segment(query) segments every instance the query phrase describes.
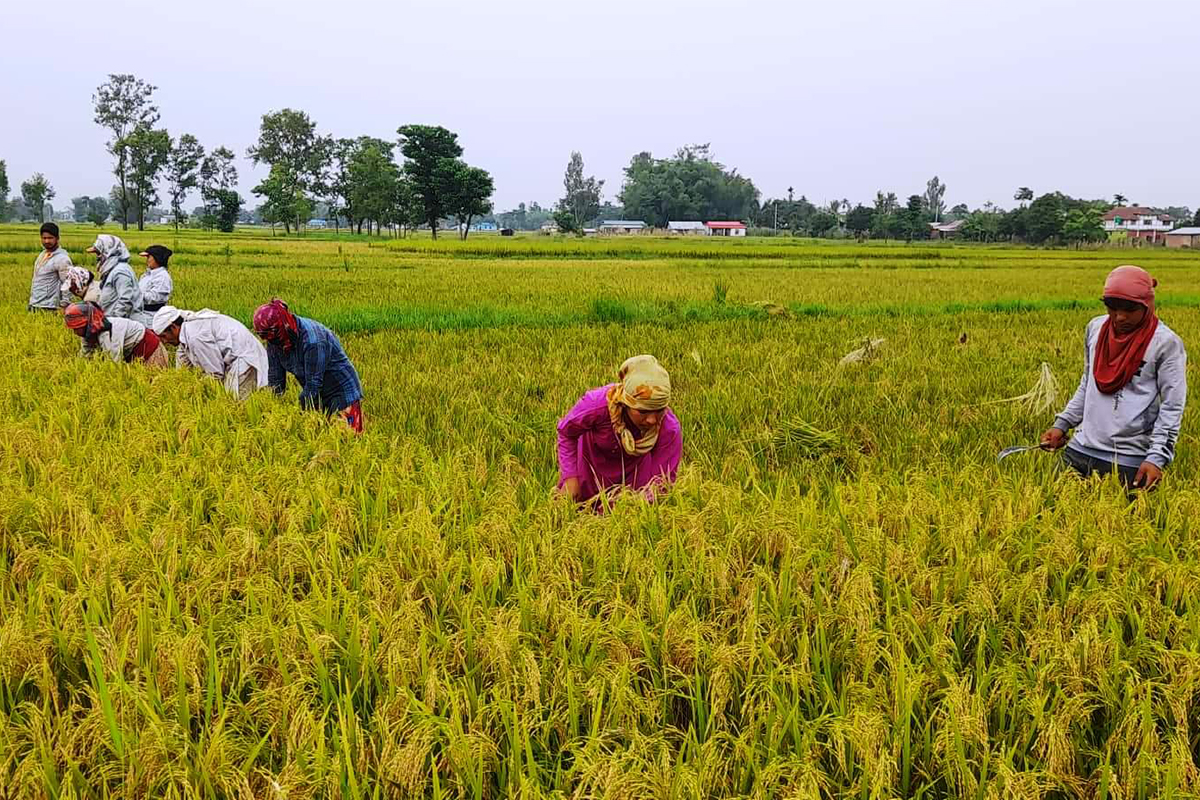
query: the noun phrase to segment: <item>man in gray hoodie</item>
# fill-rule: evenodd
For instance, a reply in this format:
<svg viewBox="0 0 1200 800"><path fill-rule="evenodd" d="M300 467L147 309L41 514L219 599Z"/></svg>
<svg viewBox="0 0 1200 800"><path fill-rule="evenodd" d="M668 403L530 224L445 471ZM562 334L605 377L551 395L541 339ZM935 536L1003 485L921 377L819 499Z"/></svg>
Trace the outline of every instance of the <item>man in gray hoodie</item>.
<svg viewBox="0 0 1200 800"><path fill-rule="evenodd" d="M1182 341L1155 314L1154 289L1158 282L1138 266L1122 266L1114 270L1106 280L1103 299L1108 314L1092 320L1086 328L1084 347L1084 371L1076 393L1040 441L1044 449L1062 449L1065 464L1084 476L1115 471L1127 487L1148 489L1156 485L1175 456L1175 449L1186 401L1186 351ZM1067 432L1073 429L1075 435L1067 442Z"/></svg>
<svg viewBox="0 0 1200 800"><path fill-rule="evenodd" d="M69 302L69 296L62 292L61 286L68 277L68 272L72 266L69 254L59 244L59 227L51 221L41 225L40 235L43 248L35 263L28 306L29 310L44 311L56 311Z"/></svg>

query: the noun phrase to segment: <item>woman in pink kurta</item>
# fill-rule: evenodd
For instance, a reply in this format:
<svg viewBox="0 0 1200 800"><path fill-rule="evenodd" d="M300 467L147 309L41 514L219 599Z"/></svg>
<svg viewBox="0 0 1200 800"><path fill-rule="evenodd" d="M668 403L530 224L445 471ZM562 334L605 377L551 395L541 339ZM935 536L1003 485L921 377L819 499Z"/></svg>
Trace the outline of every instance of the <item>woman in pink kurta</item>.
<svg viewBox="0 0 1200 800"><path fill-rule="evenodd" d="M634 356L622 365L616 383L588 391L558 425L559 489L577 502L593 501L601 494L610 495L625 488L640 491L649 499L675 480L682 450L681 428L677 418L668 407L671 389L668 374L653 356Z"/></svg>

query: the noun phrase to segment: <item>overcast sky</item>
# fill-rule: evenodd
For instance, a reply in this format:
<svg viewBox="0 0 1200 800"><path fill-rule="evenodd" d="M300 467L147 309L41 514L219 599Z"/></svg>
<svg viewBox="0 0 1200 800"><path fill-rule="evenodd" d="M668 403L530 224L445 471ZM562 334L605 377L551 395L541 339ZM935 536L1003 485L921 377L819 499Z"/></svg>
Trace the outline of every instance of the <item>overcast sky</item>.
<svg viewBox="0 0 1200 800"><path fill-rule="evenodd" d="M14 192L33 171L43 171L57 190L56 208L76 195L105 192L112 184L105 132L93 123L91 96L108 73L131 72L155 85L163 125L173 134L193 132L207 148L225 144L240 154L241 190L251 207L260 201L248 191L267 173L244 158L264 112L289 107L306 110L324 134L392 137L401 123L441 124L459 133L467 161L492 171L498 210L532 199L548 205L560 195L562 174L571 149L582 151L587 170L604 179L606 200L618 193L623 168L639 150L667 157L683 144L709 142L718 160L752 178L765 197L785 194L788 186L816 201L838 198L869 202L877 189L916 194L935 173L946 183L948 204L1009 204L1018 185L1093 198L1122 193L1135 202L1200 206L1200 107L1195 88L1200 65L1200 1L1162 0L1152 3L1104 0L860 0L856 2L661 0L521 0L443 3L396 0L209 0L197 4L162 0L60 0L5 4L0 63L0 148Z"/></svg>

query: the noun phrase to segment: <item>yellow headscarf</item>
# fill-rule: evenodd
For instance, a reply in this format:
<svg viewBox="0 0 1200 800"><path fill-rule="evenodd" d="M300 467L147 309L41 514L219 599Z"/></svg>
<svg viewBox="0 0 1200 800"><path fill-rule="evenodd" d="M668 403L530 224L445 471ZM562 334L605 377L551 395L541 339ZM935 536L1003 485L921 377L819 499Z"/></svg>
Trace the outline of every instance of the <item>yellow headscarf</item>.
<svg viewBox="0 0 1200 800"><path fill-rule="evenodd" d="M666 409L670 400L671 390L669 375L653 355L640 355L628 358L619 369L617 383L611 387L607 395L607 403L610 420L616 436L626 453L632 456L644 455L652 450L656 443L664 416L660 415L658 423L651 428L641 431L641 436L636 438L626 424L624 414L625 407L652 412Z"/></svg>

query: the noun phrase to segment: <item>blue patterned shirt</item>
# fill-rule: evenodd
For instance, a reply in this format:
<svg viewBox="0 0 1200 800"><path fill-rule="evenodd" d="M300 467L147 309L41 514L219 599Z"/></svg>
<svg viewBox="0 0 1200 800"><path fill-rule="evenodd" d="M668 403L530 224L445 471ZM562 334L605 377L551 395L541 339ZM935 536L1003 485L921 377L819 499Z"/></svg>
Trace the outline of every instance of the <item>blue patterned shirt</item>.
<svg viewBox="0 0 1200 800"><path fill-rule="evenodd" d="M359 376L336 335L325 326L314 320L297 316L298 334L296 344L288 352L273 344L267 346L269 365L268 384L279 395L286 389L286 373L292 374L301 386L300 405L305 408L316 408L328 414L343 410L363 398Z"/></svg>

